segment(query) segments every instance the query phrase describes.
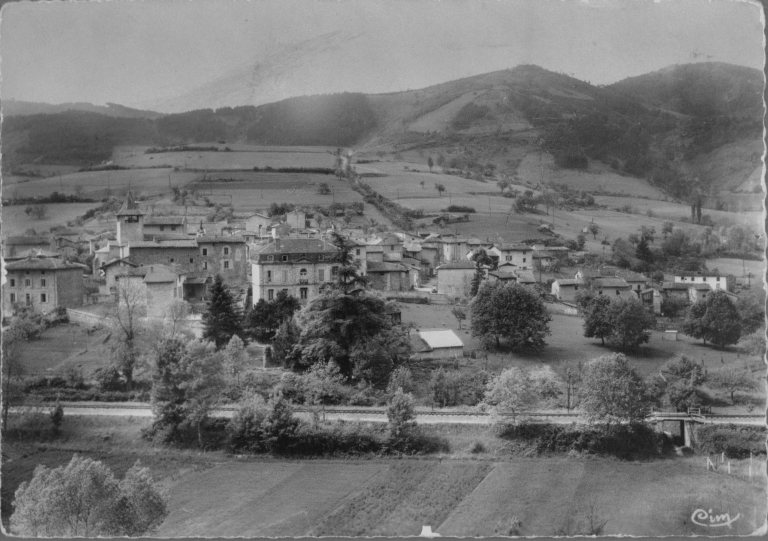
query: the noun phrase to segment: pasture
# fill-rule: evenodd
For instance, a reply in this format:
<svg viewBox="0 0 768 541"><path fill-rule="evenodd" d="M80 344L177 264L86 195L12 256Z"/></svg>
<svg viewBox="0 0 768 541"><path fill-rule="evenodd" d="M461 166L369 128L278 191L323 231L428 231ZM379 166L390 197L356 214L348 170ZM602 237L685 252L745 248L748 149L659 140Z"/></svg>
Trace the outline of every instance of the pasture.
<svg viewBox="0 0 768 541"><path fill-rule="evenodd" d="M145 154L146 146L121 146L114 149L112 159L117 165L134 168L145 168L162 164L180 168L203 169L248 169L270 167L274 168L289 167L317 167L332 168L336 158L332 153L337 148L325 147L291 147L259 146L240 144L220 144L215 143L200 143L192 146L207 147L214 146L220 149L220 152L206 151L193 151L168 152ZM232 151L224 151L225 147L230 147Z"/></svg>
<svg viewBox="0 0 768 541"><path fill-rule="evenodd" d="M47 330L38 339L25 342L20 349L20 362L25 371L24 376L35 377L57 375L64 376L68 370L73 369L79 373L87 376L97 369L105 366L109 344L103 343L108 339L110 332L106 329L99 330L89 334L85 328L74 324L58 325Z"/></svg>

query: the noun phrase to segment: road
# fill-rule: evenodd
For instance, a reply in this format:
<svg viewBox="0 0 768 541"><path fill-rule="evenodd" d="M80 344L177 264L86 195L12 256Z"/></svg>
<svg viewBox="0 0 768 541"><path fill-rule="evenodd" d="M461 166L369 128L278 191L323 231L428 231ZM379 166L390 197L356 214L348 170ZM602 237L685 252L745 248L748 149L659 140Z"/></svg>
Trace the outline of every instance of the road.
<svg viewBox="0 0 768 541"><path fill-rule="evenodd" d="M84 415L149 417L153 415L150 405L146 403L120 403L66 402L62 404L65 415ZM416 422L422 424L490 424L490 416L483 413L442 409L432 410L424 408L416 408ZM338 420L364 422L387 422L386 408L342 407L327 407L324 414L326 420ZM708 424L726 424L765 425L765 415L742 415L704 415L698 421ZM523 417L540 422L544 421L557 424L570 424L579 420L579 414L547 411L529 412ZM231 418L237 410L237 406L224 406L214 411L212 417ZM312 413L310 409L298 407L295 411L298 418L311 419ZM668 421L681 420L685 414L680 417L658 419ZM11 408L11 412L22 412L24 407ZM322 410L319 415L324 416Z"/></svg>

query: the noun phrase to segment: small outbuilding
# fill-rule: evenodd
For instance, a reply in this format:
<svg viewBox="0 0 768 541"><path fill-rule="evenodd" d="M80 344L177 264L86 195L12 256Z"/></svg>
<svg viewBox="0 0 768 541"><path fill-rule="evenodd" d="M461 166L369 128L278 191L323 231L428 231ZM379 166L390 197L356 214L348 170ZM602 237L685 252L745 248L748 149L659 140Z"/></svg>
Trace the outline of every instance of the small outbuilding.
<svg viewBox="0 0 768 541"><path fill-rule="evenodd" d="M454 358L463 356L463 349L464 345L460 338L450 329L432 329L430 330L421 330L412 335L411 339L414 349L413 359L441 359Z"/></svg>

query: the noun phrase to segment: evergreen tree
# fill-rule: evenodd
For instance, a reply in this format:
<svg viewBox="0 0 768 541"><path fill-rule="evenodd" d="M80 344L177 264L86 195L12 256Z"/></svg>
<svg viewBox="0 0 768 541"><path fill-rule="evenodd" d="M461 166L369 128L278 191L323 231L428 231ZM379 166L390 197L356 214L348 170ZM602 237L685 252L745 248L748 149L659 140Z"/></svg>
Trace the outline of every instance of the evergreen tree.
<svg viewBox="0 0 768 541"><path fill-rule="evenodd" d="M643 236L638 243L636 248L635 255L638 259L646 263L652 263L653 259L653 255L648 245L648 242L645 236Z"/></svg>
<svg viewBox="0 0 768 541"><path fill-rule="evenodd" d="M203 339L214 343L217 349L222 347L229 343L233 335L243 336L241 312L228 288L224 283L220 275L216 275L214 283L210 291L210 299L208 303L207 310L203 315L202 320L204 328Z"/></svg>

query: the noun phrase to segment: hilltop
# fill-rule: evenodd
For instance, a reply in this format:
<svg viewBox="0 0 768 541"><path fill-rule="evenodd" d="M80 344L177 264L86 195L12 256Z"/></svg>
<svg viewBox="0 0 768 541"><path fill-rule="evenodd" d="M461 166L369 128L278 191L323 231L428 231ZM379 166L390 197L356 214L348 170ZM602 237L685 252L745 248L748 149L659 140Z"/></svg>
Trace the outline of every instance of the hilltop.
<svg viewBox="0 0 768 541"><path fill-rule="evenodd" d="M203 109L155 118L118 118L91 111L68 111L45 115L11 116L3 125L5 168L33 162L91 166L110 159L114 145L173 145L212 142L351 147L362 153L396 153L415 149L437 151L450 156L448 167L479 173L489 168L513 178L526 155L550 153L557 168L587 169L601 162L619 174L644 179L675 197L689 200L714 196L726 188L755 187L751 179L762 162L762 75L758 70L719 63L700 63L670 67L603 87L530 65L464 78L417 90L384 94L350 93L297 97L263 105ZM328 36L329 46L341 36Z"/></svg>

